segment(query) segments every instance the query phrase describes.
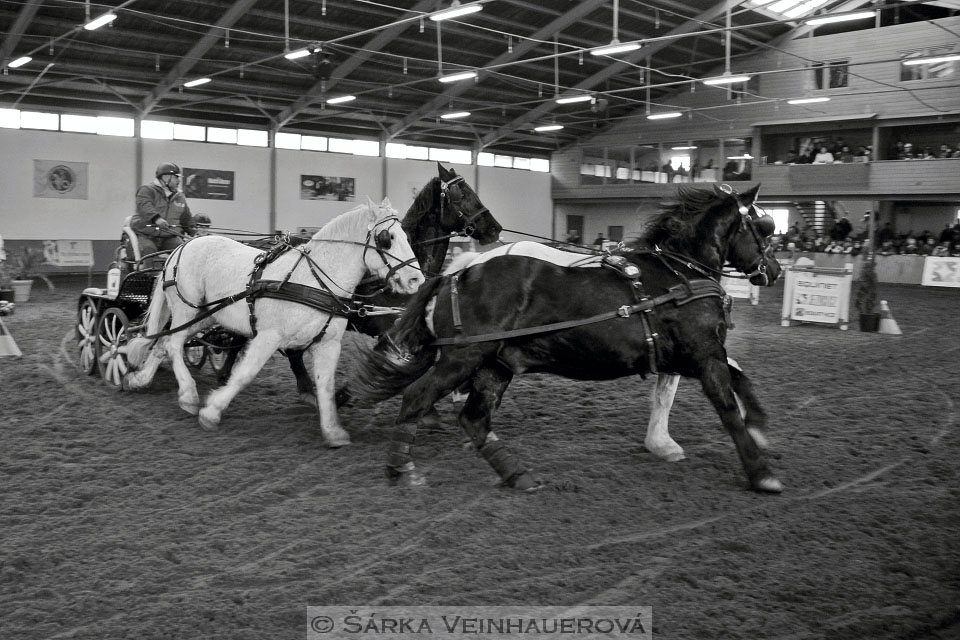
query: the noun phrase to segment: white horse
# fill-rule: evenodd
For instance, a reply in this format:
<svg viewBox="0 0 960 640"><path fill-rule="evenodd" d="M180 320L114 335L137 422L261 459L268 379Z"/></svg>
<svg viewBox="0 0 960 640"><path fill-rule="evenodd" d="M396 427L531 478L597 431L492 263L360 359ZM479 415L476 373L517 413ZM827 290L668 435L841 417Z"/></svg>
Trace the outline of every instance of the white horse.
<svg viewBox="0 0 960 640"><path fill-rule="evenodd" d="M644 445L646 449L656 456L668 462L677 462L686 458L683 448L669 435L669 416L680 381L681 376L668 373L659 373L654 387L651 391L651 410ZM535 242L522 241L505 245L484 253L466 252L454 258L444 271L445 274L454 273L498 256L509 255L520 255L536 258L567 267L600 268L602 264L602 256L564 251ZM769 444L764 434L755 428L747 428L759 447L766 449ZM740 370L736 361L728 357L728 366ZM743 416L744 410L739 398L736 398Z"/></svg>
<svg viewBox="0 0 960 640"><path fill-rule="evenodd" d="M334 398L334 377L346 326L350 295L368 270L380 276L398 293L414 293L424 280L406 235L388 198L379 205L369 201L331 220L304 245L288 248L270 261L263 259L270 254L221 236L203 236L190 241L170 254L154 291L148 313L147 337L129 351L142 353L170 321L172 327L152 345L142 367L125 375L124 387L134 389L149 385L165 355L170 357L179 387L179 406L198 418L205 430L216 429L229 402L250 383L277 349L307 349L311 356L323 439L329 447L349 445L349 435L339 424ZM250 339L225 385L211 393L202 408L196 385L183 359L183 345L191 336L215 324ZM252 275L262 266L262 273Z"/></svg>

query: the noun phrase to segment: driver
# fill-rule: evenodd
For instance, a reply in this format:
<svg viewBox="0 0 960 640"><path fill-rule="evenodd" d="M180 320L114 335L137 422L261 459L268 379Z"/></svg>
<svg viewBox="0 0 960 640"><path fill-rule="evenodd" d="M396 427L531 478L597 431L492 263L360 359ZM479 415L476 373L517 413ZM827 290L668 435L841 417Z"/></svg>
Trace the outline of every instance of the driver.
<svg viewBox="0 0 960 640"><path fill-rule="evenodd" d="M136 213L131 217L130 226L137 236L142 256L159 251L172 250L185 241L184 235L191 236L196 235L196 223L180 187L181 179L181 168L174 163L164 162L157 166L153 182L138 187L136 194Z"/></svg>

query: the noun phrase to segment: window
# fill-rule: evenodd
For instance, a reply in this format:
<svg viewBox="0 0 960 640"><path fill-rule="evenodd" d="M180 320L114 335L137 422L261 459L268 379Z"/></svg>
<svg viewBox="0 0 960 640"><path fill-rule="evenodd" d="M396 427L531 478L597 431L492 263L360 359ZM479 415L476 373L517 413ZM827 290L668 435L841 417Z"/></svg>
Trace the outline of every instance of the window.
<svg viewBox="0 0 960 640"><path fill-rule="evenodd" d="M849 59L813 63L814 83L815 89L840 88L848 86Z"/></svg>
<svg viewBox="0 0 960 640"><path fill-rule="evenodd" d="M932 47L902 54L900 69L900 81L926 80L931 79L956 78L960 71L960 60L944 60L937 62L910 64L911 59L955 56L959 54L952 45L937 47Z"/></svg>
<svg viewBox="0 0 960 640"><path fill-rule="evenodd" d="M263 147L267 147L269 143L268 131L258 130L238 129L236 143L240 145Z"/></svg>
<svg viewBox="0 0 960 640"><path fill-rule="evenodd" d="M173 123L173 135L174 139L196 141L205 141L206 137L206 127L202 126Z"/></svg>
<svg viewBox="0 0 960 640"><path fill-rule="evenodd" d="M624 226L608 226L608 240L615 242L619 242L623 240L623 236Z"/></svg>
<svg viewBox="0 0 960 640"><path fill-rule="evenodd" d="M20 128L20 122L21 112L16 109L1 108L0 111L0 127L5 128Z"/></svg>
<svg viewBox="0 0 960 640"><path fill-rule="evenodd" d="M167 122L147 120L141 121L141 137L143 138L173 140L173 136L174 126L172 122Z"/></svg>
<svg viewBox="0 0 960 640"><path fill-rule="evenodd" d="M210 142L233 144L237 143L237 129L231 129L208 127L207 140Z"/></svg>
<svg viewBox="0 0 960 640"><path fill-rule="evenodd" d="M21 127L34 129L59 130L59 115L54 113L35 112L27 111L21 111Z"/></svg>

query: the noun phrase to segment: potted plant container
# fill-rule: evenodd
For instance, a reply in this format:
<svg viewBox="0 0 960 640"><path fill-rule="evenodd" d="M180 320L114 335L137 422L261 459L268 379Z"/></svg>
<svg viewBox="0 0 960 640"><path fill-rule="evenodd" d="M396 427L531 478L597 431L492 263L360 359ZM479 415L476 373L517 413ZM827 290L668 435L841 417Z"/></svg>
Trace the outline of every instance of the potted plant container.
<svg viewBox="0 0 960 640"><path fill-rule="evenodd" d="M40 272L40 268L44 261L44 254L42 249L31 247L24 247L11 262L12 275L10 284L14 292L14 302L20 303L29 301L34 278L38 277L45 281L49 289L53 290L54 286L48 277Z"/></svg>

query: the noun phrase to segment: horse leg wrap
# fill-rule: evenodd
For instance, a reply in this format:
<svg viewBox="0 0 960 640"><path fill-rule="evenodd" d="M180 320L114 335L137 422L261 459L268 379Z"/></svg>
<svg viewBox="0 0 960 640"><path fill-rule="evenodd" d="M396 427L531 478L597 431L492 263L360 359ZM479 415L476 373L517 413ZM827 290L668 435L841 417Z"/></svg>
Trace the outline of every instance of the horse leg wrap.
<svg viewBox="0 0 960 640"><path fill-rule="evenodd" d="M407 425L398 425L392 436L388 457L388 468L399 472L410 471L413 467L412 454L411 454L416 435L416 424Z"/></svg>
<svg viewBox="0 0 960 640"><path fill-rule="evenodd" d="M488 441L479 448L482 455L501 478L504 484L508 486L514 486L516 479L524 474L528 471L520 467L515 456L510 452L502 441L496 440Z"/></svg>

